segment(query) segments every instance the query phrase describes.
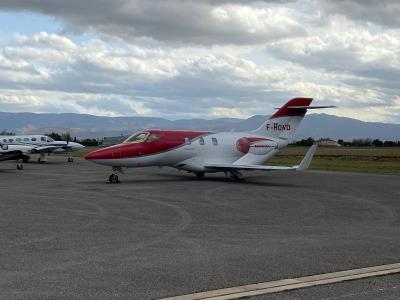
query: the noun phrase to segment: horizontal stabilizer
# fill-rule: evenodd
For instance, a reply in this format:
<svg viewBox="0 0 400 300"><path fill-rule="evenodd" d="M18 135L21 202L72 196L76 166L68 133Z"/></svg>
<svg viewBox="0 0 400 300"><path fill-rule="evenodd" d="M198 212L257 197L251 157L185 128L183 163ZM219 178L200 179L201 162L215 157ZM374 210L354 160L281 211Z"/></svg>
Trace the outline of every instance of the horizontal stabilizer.
<svg viewBox="0 0 400 300"><path fill-rule="evenodd" d="M316 109L333 108L337 108L337 106L329 105L331 106L287 106L287 109ZM277 109L281 109L279 108L274 108Z"/></svg>

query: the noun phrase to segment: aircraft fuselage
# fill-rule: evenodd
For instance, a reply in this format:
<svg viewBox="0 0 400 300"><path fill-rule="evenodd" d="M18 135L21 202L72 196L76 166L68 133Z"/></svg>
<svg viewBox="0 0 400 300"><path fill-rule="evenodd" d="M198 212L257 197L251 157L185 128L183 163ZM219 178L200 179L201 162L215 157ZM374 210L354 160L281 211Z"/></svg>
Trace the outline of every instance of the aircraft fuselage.
<svg viewBox="0 0 400 300"><path fill-rule="evenodd" d="M148 136L143 140L130 142L129 139L121 144L105 148L91 153L86 156L87 159L97 163L114 167L134 167L157 166L168 166L195 172L210 172L212 171L204 165L217 162L230 164L245 156L249 157L247 163L258 164L270 158L270 154L276 154L279 149L287 145L287 141L244 132L227 133L217 133L194 131L173 131L149 130L135 134L137 135L144 134ZM153 136L157 140L152 140Z"/></svg>

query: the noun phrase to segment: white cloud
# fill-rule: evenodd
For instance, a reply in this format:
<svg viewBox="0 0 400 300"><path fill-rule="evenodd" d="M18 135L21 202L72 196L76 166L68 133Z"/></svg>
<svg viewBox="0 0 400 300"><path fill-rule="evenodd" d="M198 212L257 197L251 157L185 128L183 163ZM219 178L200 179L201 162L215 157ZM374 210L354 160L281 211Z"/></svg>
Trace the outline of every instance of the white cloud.
<svg viewBox="0 0 400 300"><path fill-rule="evenodd" d="M52 16L63 22L66 30L79 33L87 31L93 31L112 39L116 37L129 41L144 37L166 42L199 44L203 45L222 44L259 44L274 39L304 34L303 26L294 19L295 15L288 9L272 4L263 4L252 1L217 1L171 0L167 1L153 0L142 1L138 0L123 0L109 1L87 0L83 2L74 0L66 2L47 0L21 3L17 1L5 0L0 4L0 8L24 11L28 10ZM276 1L266 1L266 3Z"/></svg>
<svg viewBox="0 0 400 300"><path fill-rule="evenodd" d="M296 96L314 97L321 104L337 104L336 114L366 119L400 121L399 105L400 51L400 31L394 18L384 22L383 17L392 18L391 8L396 11L398 2L384 1L380 7L373 1L346 0L333 2L308 0L290 1L244 1L236 0L214 1L174 0L168 1L152 0L140 2L136 0L61 2L47 0L25 3L8 0L0 4L0 8L32 11L53 16L63 24L63 31L59 33L16 34L13 40L3 42L0 51L0 102L6 110L59 111L83 112L101 115L149 115L170 117L249 116L253 114L267 114L288 98ZM94 34L82 39L68 33L90 32ZM368 14L361 18L358 12L352 11L355 6ZM368 15L375 8L378 15Z"/></svg>

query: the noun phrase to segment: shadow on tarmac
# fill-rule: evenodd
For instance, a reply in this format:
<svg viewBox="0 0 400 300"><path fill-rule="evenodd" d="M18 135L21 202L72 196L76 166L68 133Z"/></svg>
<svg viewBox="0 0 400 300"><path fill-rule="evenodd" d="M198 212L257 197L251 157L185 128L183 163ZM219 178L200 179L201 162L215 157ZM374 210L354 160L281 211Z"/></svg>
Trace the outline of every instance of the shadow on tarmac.
<svg viewBox="0 0 400 300"><path fill-rule="evenodd" d="M147 174L144 178L140 178L141 175L134 179L129 178L124 178L124 175L120 176L121 183L115 185L123 184L154 183L162 183L171 182L175 183L182 182L214 183L220 183L240 185L266 186L273 187L296 188L300 187L299 185L288 183L264 181L257 181L261 179L265 179L265 177L245 177L245 181L234 181L227 177L222 176L220 177L210 177L198 178L194 176L190 176L170 174L158 174L154 176L153 174L154 178L149 178ZM98 184L100 181L85 181L85 184ZM111 185L107 180L106 183Z"/></svg>

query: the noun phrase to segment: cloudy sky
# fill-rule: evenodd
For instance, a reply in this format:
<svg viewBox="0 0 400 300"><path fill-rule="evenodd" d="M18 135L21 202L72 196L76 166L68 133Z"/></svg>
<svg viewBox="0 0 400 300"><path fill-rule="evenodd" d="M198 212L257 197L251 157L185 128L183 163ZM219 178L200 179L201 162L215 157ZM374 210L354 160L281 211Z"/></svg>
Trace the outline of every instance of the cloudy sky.
<svg viewBox="0 0 400 300"><path fill-rule="evenodd" d="M400 122L400 5L399 0L339 0L335 1L299 0L252 1L232 0L68 0L0 0L0 111L72 112L111 116L159 116L171 119L183 118L246 117L256 114L268 114L290 97L301 96L313 97L318 105L332 104L340 107L324 112L371 121Z"/></svg>

